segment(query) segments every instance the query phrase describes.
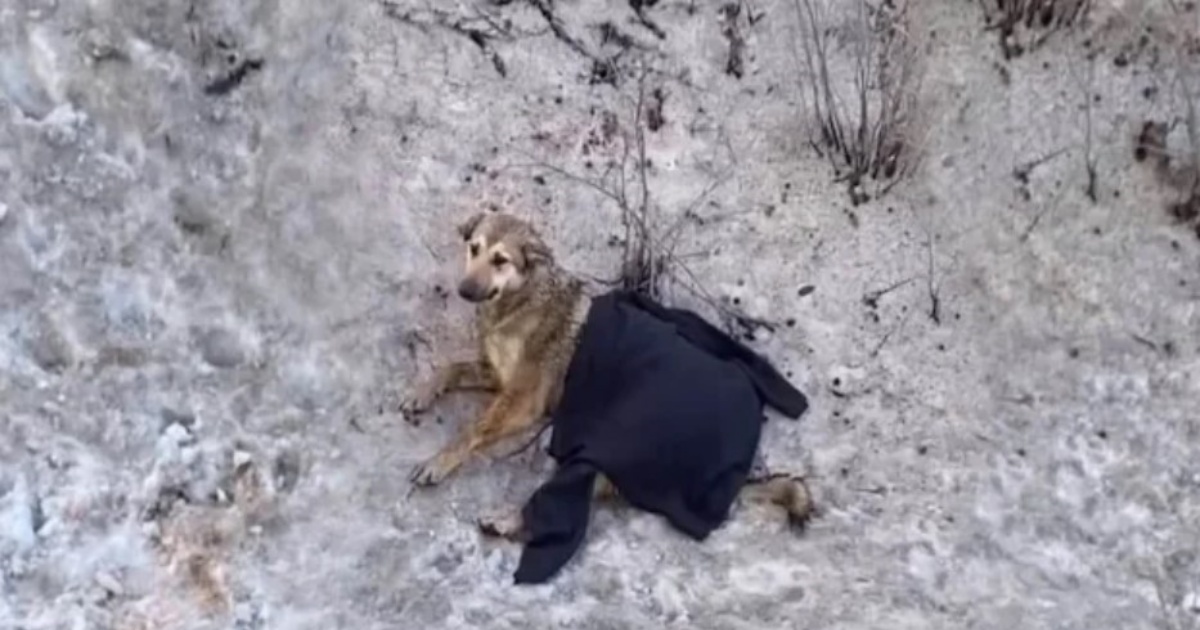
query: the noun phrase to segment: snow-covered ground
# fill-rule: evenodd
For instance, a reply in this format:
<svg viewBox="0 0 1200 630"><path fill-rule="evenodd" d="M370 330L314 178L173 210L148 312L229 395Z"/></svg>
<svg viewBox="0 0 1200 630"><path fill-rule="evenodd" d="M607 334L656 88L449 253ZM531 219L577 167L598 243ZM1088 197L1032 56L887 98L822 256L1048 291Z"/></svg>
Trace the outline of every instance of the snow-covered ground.
<svg viewBox="0 0 1200 630"><path fill-rule="evenodd" d="M914 1L906 34L920 53L916 170L886 195L856 206L813 146L809 90L794 0L614 2L542 1L9 0L0 7L0 629L659 628L1172 629L1200 628L1200 239L1167 209L1183 196L1134 153L1145 121L1171 123L1166 145L1178 163L1189 155L1187 92L1200 99L1200 12L1191 2L1098 0L1090 22L1007 61L977 2ZM523 501L551 466L539 452L473 463L441 487L413 492L405 478L479 406L467 395L443 403L440 422L411 427L390 409L437 358L469 351L467 306L450 293L461 256L453 225L490 203L537 219L566 267L589 278L615 277L624 233L616 203L592 185L626 159L623 142L644 122L652 221L670 239L678 277L667 298L713 315L700 290L776 326L753 339L811 398L812 410L796 423L772 415L762 448L768 466L807 473L823 514L800 536L769 512L744 509L704 544L686 539L653 516L624 509L598 511L584 552L549 586L511 586L518 548L479 537L475 517ZM852 21L830 20L838 56L853 48ZM624 50L616 82L593 61Z"/></svg>

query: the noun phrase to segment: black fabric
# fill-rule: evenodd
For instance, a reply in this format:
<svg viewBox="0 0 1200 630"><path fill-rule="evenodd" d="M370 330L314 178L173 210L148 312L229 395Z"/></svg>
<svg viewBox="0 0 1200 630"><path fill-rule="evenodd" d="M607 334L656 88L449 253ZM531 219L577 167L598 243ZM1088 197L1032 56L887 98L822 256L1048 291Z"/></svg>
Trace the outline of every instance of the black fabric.
<svg viewBox="0 0 1200 630"><path fill-rule="evenodd" d="M529 535L514 577L517 584L543 583L553 577L581 547L588 524L593 483L598 472L608 476L624 499L638 508L664 516L675 528L701 541L724 521L749 472L760 440L764 404L769 404L790 418L797 418L809 407L806 397L787 382L765 359L689 310L664 307L646 296L617 290L594 299L566 377L562 399L554 415L550 452L559 465L553 477L536 491L522 511Z"/></svg>

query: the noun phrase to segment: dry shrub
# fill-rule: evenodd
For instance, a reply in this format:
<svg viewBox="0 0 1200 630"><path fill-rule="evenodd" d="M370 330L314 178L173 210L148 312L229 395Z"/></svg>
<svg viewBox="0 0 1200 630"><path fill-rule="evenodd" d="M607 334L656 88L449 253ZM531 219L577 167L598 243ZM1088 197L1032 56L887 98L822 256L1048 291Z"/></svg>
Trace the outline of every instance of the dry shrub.
<svg viewBox="0 0 1200 630"><path fill-rule="evenodd" d="M1160 183L1176 193L1176 200L1170 203L1167 209L1172 218L1189 228L1200 238L1200 107L1197 102L1200 94L1200 11L1194 5L1168 2L1169 13L1152 17L1154 23L1141 26L1165 52L1167 64L1165 75L1168 85L1167 95L1173 112L1166 120L1147 120L1143 122L1134 141L1133 156L1136 162L1149 164Z"/></svg>
<svg viewBox="0 0 1200 630"><path fill-rule="evenodd" d="M1041 46L1047 39L1057 32L1069 29L1082 23L1087 17L1092 5L1092 0L980 0L983 8L988 30L996 30L1005 58L1010 59Z"/></svg>
<svg viewBox="0 0 1200 630"><path fill-rule="evenodd" d="M838 181L846 181L854 205L884 194L916 165L912 133L918 93L917 50L907 33L908 5L902 0L881 0L877 4L866 0L793 0L800 24L803 61L807 74L811 108L819 130L811 144L833 164ZM867 190L868 183L877 182L874 191Z"/></svg>

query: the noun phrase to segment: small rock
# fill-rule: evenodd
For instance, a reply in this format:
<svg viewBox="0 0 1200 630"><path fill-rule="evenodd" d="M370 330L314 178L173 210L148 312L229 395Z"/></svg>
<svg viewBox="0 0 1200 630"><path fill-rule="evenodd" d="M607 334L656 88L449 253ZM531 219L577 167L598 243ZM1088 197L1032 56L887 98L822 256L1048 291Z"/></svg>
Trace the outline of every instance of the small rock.
<svg viewBox="0 0 1200 630"><path fill-rule="evenodd" d="M192 436L191 432L183 425L179 423L171 423L163 432L163 436L169 442L178 445L191 441Z"/></svg>
<svg viewBox="0 0 1200 630"><path fill-rule="evenodd" d="M171 193L171 198L175 205L173 216L175 222L183 232L195 235L205 234L214 224L216 220L209 211L204 202L195 195L183 190L176 190Z"/></svg>
<svg viewBox="0 0 1200 630"><path fill-rule="evenodd" d="M289 450L279 455L274 462L272 473L275 486L280 491L286 493L292 491L297 484L301 471L301 462L298 454Z"/></svg>
<svg viewBox="0 0 1200 630"><path fill-rule="evenodd" d="M0 202L0 224L3 224L9 213L9 208L7 204Z"/></svg>
<svg viewBox="0 0 1200 630"><path fill-rule="evenodd" d="M200 332L196 337L196 343L205 362L217 368L230 368L235 367L244 362L245 356L239 340L233 333L227 330L218 328Z"/></svg>
<svg viewBox="0 0 1200 630"><path fill-rule="evenodd" d="M252 455L246 451L240 450L236 450L233 455L233 462L235 470L237 470L251 463L252 459Z"/></svg>
<svg viewBox="0 0 1200 630"><path fill-rule="evenodd" d="M27 340L26 345L32 359L38 366L47 372L56 373L61 372L73 363L73 354L71 346L55 324L48 318L43 318Z"/></svg>
<svg viewBox="0 0 1200 630"><path fill-rule="evenodd" d="M196 425L196 418L195 414L188 410L169 407L163 407L160 411L160 416L163 422L164 430L174 425L178 425L186 431L190 431Z"/></svg>

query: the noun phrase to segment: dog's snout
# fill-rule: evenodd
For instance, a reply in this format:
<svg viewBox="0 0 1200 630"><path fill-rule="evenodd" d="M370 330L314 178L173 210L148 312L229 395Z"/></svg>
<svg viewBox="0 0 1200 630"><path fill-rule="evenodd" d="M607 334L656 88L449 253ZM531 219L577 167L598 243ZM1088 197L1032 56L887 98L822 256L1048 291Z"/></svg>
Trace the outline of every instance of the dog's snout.
<svg viewBox="0 0 1200 630"><path fill-rule="evenodd" d="M468 278L459 283L458 290L459 296L468 301L473 302L478 302L482 301L487 297L486 292L486 288L482 286L470 278Z"/></svg>

